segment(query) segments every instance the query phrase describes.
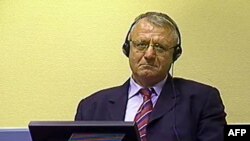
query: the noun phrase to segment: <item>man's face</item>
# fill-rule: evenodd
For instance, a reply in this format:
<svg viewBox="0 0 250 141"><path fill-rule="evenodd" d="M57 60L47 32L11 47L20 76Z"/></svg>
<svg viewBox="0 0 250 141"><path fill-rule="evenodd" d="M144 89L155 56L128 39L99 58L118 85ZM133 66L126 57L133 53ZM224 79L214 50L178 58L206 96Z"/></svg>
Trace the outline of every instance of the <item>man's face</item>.
<svg viewBox="0 0 250 141"><path fill-rule="evenodd" d="M146 82L138 82L139 81L150 81L145 83L151 83L153 85L157 83L165 78L171 66L173 55L174 49L169 49L175 45L175 37L173 33L172 35L172 30L168 28L158 27L144 19L141 19L135 26L132 31L130 35L131 43L130 41L131 48L130 46L129 61L132 72L133 78L139 83L144 83ZM146 48L141 48L141 46L146 45L150 45Z"/></svg>

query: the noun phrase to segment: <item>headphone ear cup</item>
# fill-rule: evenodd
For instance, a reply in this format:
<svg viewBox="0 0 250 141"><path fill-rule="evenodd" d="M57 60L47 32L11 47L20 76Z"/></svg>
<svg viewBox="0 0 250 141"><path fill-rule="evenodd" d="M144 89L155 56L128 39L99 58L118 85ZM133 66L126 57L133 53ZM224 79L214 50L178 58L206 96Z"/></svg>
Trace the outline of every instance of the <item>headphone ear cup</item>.
<svg viewBox="0 0 250 141"><path fill-rule="evenodd" d="M129 52L130 48L129 41L127 39L123 45L123 48L122 49L124 54L128 57L129 57Z"/></svg>
<svg viewBox="0 0 250 141"><path fill-rule="evenodd" d="M174 50L173 57L173 62L177 60L181 55L182 54L182 50L181 46L177 46Z"/></svg>

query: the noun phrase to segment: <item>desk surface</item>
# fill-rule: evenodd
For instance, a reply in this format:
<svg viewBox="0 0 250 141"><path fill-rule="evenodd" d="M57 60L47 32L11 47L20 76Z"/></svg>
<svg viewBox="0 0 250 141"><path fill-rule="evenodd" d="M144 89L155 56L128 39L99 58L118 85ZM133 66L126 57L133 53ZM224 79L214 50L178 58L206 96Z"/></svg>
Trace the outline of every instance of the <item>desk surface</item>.
<svg viewBox="0 0 250 141"><path fill-rule="evenodd" d="M29 130L24 128L20 129L11 128L5 129L1 129L0 127L0 141L32 141L29 131Z"/></svg>

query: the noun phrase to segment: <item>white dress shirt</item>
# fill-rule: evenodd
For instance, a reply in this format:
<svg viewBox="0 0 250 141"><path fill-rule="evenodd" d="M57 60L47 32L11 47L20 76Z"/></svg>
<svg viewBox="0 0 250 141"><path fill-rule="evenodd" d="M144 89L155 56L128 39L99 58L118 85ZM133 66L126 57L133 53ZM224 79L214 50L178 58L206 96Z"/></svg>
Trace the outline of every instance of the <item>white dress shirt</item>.
<svg viewBox="0 0 250 141"><path fill-rule="evenodd" d="M136 83L132 77L131 76L130 82L130 86L128 92L128 100L126 108L125 119L125 121L134 121L135 116L138 110L143 102L143 97L142 95L138 93L141 88L143 88L143 87ZM154 89L155 93L152 94L152 98L151 99L154 107L162 90L163 85L165 84L167 77L166 78L158 83L154 86L152 88Z"/></svg>

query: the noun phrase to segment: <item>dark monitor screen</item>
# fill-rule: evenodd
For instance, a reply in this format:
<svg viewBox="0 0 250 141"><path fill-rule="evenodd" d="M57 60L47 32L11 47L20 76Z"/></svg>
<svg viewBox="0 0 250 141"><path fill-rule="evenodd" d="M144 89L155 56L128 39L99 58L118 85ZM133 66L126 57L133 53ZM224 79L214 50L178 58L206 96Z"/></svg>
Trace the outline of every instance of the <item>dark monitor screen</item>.
<svg viewBox="0 0 250 141"><path fill-rule="evenodd" d="M33 141L67 141L73 136L71 135L88 134L96 135L101 134L108 135L113 134L124 135L124 137L122 141L140 141L139 135L136 124L134 122L112 121L33 121L29 123L29 128L31 136Z"/></svg>

